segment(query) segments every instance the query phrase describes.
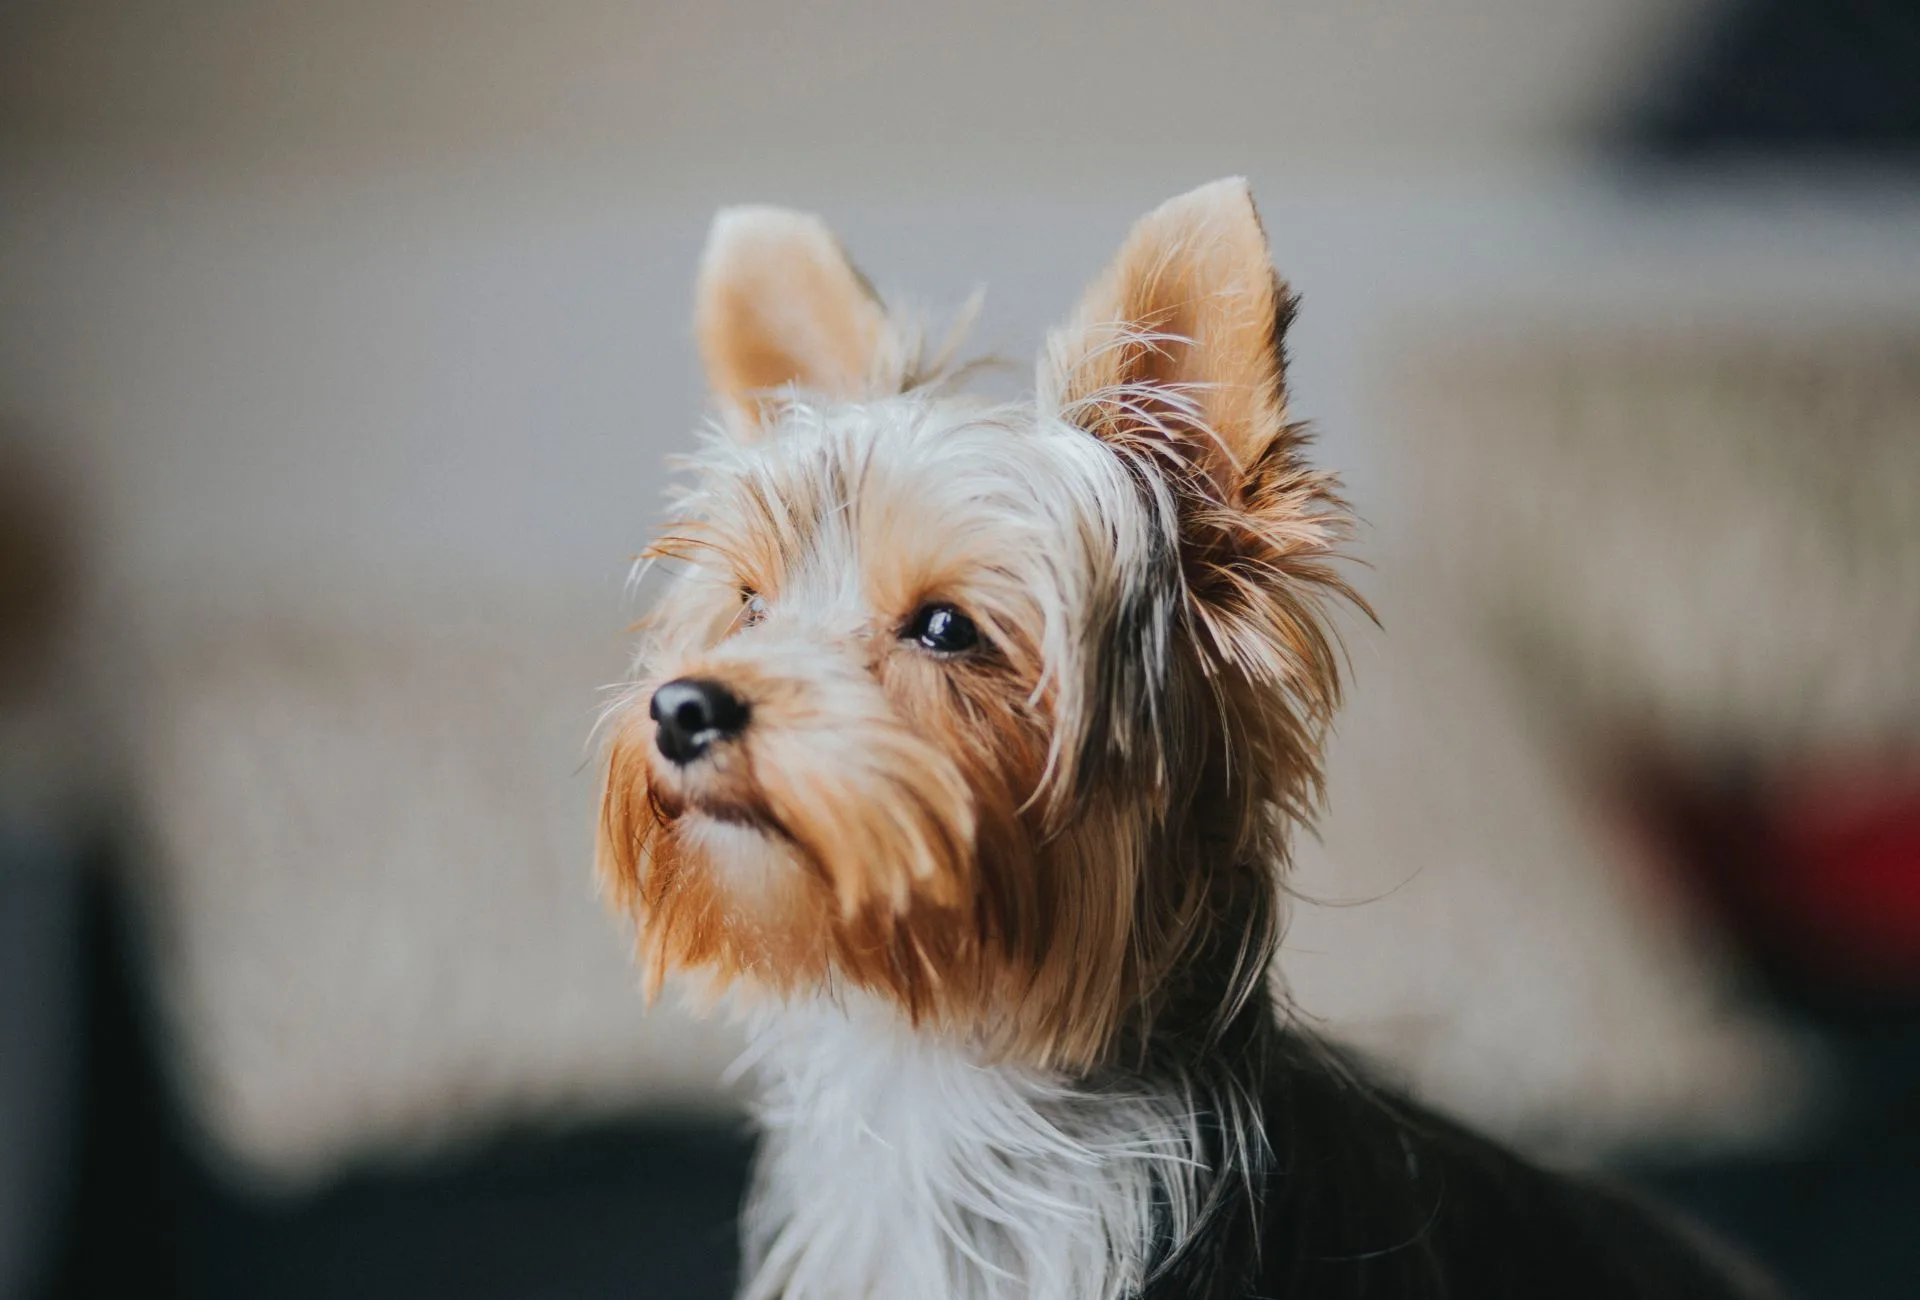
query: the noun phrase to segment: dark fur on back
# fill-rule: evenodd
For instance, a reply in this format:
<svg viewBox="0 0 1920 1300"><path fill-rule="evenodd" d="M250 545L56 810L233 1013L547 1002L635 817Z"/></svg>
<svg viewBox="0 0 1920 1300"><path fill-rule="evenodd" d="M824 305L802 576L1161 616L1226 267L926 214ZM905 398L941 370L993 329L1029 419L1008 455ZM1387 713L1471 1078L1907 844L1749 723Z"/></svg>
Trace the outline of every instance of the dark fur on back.
<svg viewBox="0 0 1920 1300"><path fill-rule="evenodd" d="M1200 1090L1219 1098L1257 1097L1265 1149L1245 1176L1221 1178L1200 1231L1162 1263L1141 1300L1712 1300L1761 1300L1778 1294L1717 1243L1691 1226L1598 1181L1548 1171L1374 1083L1332 1049L1307 1035L1282 1029L1265 1006L1253 1007L1205 1060L1212 1076Z"/></svg>

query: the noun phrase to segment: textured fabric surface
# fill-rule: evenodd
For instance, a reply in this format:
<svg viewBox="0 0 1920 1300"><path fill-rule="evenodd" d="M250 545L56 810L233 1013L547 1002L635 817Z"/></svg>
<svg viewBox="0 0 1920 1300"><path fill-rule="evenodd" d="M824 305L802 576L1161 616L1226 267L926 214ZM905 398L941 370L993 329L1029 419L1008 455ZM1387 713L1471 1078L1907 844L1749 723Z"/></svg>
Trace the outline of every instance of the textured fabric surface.
<svg viewBox="0 0 1920 1300"><path fill-rule="evenodd" d="M621 928L598 904L591 866L596 772L589 741L601 687L622 671L619 627L592 636L602 619L518 610L488 620L423 611L414 622L373 632L268 621L173 623L147 637L134 789L152 837L142 880L154 918L164 1005L177 1034L186 1095L199 1123L241 1166L271 1178L304 1180L359 1152L418 1147L517 1115L594 1114L643 1106L714 1111L728 1105L717 1078L734 1051L725 1028L691 1021L666 1003L646 1013Z"/></svg>
<svg viewBox="0 0 1920 1300"><path fill-rule="evenodd" d="M1628 739L1697 754L1794 759L1843 747L1910 746L1920 739L1920 699L1913 673L1920 645L1920 334L1909 321L1810 331L1789 323L1738 330L1500 336L1433 355L1401 391L1399 465L1415 491L1406 492L1409 574L1423 589L1446 593L1469 632L1570 743L1597 745Z"/></svg>

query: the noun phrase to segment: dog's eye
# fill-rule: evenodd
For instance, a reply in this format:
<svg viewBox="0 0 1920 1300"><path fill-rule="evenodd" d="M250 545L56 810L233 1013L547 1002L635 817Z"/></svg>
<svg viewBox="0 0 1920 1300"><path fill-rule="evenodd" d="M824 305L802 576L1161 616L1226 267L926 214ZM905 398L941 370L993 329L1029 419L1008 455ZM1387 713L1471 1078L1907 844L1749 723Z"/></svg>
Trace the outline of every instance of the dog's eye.
<svg viewBox="0 0 1920 1300"><path fill-rule="evenodd" d="M928 604L919 609L903 630L902 638L913 640L926 649L949 654L957 654L974 648L980 641L977 627L971 619L955 607L947 604Z"/></svg>
<svg viewBox="0 0 1920 1300"><path fill-rule="evenodd" d="M763 621L767 613L767 603L763 596L749 589L743 589L741 593L742 601L742 611L739 617L739 624L744 627L751 627Z"/></svg>

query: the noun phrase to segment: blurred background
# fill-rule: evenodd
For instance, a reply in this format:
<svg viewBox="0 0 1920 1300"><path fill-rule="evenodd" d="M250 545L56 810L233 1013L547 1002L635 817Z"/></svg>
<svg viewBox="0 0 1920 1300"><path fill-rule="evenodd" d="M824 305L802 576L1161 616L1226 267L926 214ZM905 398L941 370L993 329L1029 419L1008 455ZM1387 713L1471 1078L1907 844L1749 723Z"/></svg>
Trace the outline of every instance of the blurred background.
<svg viewBox="0 0 1920 1300"><path fill-rule="evenodd" d="M1148 206L1216 175L1247 173L1304 310L1293 341L1295 397L1368 522L1357 547L1383 626L1348 628L1354 675L1322 834L1302 843L1283 976L1302 1015L1429 1099L1547 1157L1636 1179L1744 1242L1810 1298L1920 1296L1920 165L1920 13L1908 0L1456 0L1452 3L837 3L443 0L18 0L0 9L0 1297L724 1297L732 1281L732 1217L749 1153L726 1028L641 1004L623 933L593 896L591 722L626 658L624 578L703 400L687 323L693 262L714 206L764 200L823 211L882 288L945 309L988 284L979 348L1024 359Z"/></svg>

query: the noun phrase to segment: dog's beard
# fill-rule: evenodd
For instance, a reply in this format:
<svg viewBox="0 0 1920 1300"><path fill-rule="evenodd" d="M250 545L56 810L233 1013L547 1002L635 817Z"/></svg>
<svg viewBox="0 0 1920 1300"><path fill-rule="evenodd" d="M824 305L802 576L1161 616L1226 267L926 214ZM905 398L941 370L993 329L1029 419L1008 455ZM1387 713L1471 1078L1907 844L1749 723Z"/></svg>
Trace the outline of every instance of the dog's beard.
<svg viewBox="0 0 1920 1300"><path fill-rule="evenodd" d="M956 765L932 744L879 717L848 719L838 708L819 717L820 725L801 728L784 725L749 748L757 804L800 859L828 885L844 918L878 907L903 916L915 902L950 908L959 905L971 890L975 821L971 794Z"/></svg>
<svg viewBox="0 0 1920 1300"><path fill-rule="evenodd" d="M752 703L754 725L688 768L661 759L646 721L632 712L610 746L609 783L603 815L603 868L616 893L640 918L640 939L651 984L672 967L703 967L730 984L744 979L785 993L821 983L834 973L888 985L914 1003L925 1003L975 938L972 918L978 821L974 791L938 739L905 726L869 674L816 654L798 677L791 659L778 677L742 656L724 665L726 679Z"/></svg>

